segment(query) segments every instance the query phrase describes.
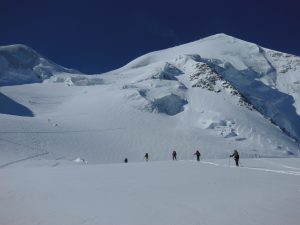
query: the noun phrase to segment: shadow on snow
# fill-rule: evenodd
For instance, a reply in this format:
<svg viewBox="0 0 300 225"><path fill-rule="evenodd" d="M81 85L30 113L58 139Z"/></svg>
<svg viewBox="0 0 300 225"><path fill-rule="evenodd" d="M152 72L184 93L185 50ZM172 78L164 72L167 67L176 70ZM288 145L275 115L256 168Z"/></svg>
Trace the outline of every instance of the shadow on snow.
<svg viewBox="0 0 300 225"><path fill-rule="evenodd" d="M29 117L33 117L34 115L32 111L25 106L18 103L5 95L1 93L0 94L0 114L5 114L19 116Z"/></svg>

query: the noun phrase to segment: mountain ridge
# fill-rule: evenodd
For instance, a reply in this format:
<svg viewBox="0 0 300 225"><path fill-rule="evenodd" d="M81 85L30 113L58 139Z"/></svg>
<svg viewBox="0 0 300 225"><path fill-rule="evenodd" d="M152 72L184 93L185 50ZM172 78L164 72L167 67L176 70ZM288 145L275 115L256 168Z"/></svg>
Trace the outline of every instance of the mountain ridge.
<svg viewBox="0 0 300 225"><path fill-rule="evenodd" d="M75 73L80 74L80 72L73 69L68 69L57 64L38 53L34 50L26 45L20 44L13 44L15 45L0 46L0 86L22 84L40 82L51 77L52 76L57 73Z"/></svg>

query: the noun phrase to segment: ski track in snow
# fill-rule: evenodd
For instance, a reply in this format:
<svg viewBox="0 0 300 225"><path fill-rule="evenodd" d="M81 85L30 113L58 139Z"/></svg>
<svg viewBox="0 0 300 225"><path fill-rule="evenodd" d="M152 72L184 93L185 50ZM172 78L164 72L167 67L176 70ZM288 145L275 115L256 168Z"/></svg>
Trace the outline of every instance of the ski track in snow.
<svg viewBox="0 0 300 225"><path fill-rule="evenodd" d="M22 146L29 149L34 150L35 150L35 148L31 146L24 144L19 143L15 141L8 140L1 137L0 140L0 141L5 142L19 146Z"/></svg>
<svg viewBox="0 0 300 225"><path fill-rule="evenodd" d="M288 171L268 169L272 166L279 166L276 162L270 164L262 160L250 159L242 160L248 167L238 167L226 165L226 159L216 159L216 161L199 161L194 160L162 161L158 162L154 161L124 164L124 163L100 165L64 165L57 167L46 166L14 167L0 170L1 181L0 186L1 190L0 195L1 200L0 211L1 221L6 225L32 225L42 224L46 225L61 224L75 225L79 224L124 225L181 225L185 224L192 225L206 224L211 225L229 225L233 224L246 225L280 225L284 224L298 225L299 215L297 210L300 200L299 178ZM300 161L296 159L275 159L284 165L292 165ZM253 167L258 163L269 168L263 169Z"/></svg>
<svg viewBox="0 0 300 225"><path fill-rule="evenodd" d="M277 170L265 168L248 167L246 166L241 165L237 168L252 170L267 172L269 172L281 174L291 175L300 176L300 169L298 168L291 167L285 166L285 168L294 169L298 170L299 171L287 170ZM212 165L220 167L236 168L236 166L226 165L213 162L207 161L201 161L201 163L205 164ZM283 164L271 163L274 165L281 165ZM269 161L268 163L270 163Z"/></svg>
<svg viewBox="0 0 300 225"><path fill-rule="evenodd" d="M288 166L284 164L279 163L275 162L277 163L267 160L268 159L259 158L261 159L257 159L255 160L260 160L268 163L274 165L283 167L289 169L300 171L300 168Z"/></svg>
<svg viewBox="0 0 300 225"><path fill-rule="evenodd" d="M19 163L25 161L39 157L49 154L48 152L44 152L44 153L37 154L24 158L10 162L6 163L2 165L0 165L0 169L7 167L11 165Z"/></svg>

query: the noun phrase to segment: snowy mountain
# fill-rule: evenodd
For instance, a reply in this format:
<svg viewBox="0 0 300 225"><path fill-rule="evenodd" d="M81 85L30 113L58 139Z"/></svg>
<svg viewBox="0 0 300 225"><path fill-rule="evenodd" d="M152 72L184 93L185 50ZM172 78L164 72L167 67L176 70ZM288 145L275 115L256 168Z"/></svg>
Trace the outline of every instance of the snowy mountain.
<svg viewBox="0 0 300 225"><path fill-rule="evenodd" d="M48 78L57 73L65 72L66 73L80 73L74 70L65 68L56 64L45 58L32 49L24 45L17 44L17 45L4 46L0 47L0 86L22 84L38 82L42 82L43 80Z"/></svg>
<svg viewBox="0 0 300 225"><path fill-rule="evenodd" d="M251 103L257 110L277 124L291 135L299 140L300 135L300 122L299 118L300 110L299 106L300 88L300 58L295 56L266 49L254 44L246 42L224 34L218 34L192 43L148 54L137 59L125 66L121 71L137 71L137 69L145 70L147 67L154 66L161 62L172 62L175 68L192 77L201 75L201 83L210 90L214 90L211 84L215 85L215 80L217 76L231 84L235 89Z"/></svg>
<svg viewBox="0 0 300 225"><path fill-rule="evenodd" d="M28 47L21 45L0 47L0 214L2 224L8 225L57 224L153 225L164 224L225 224L255 225L259 224L276 225L287 224L294 225L299 224L300 182L299 153L300 127L300 57L270 50L221 33L187 44L147 54L136 59L118 70L98 75L88 75L56 65ZM241 156L240 167L236 168L229 156L237 148ZM170 162L172 150L177 150L177 162ZM193 154L198 148L202 154L199 163ZM142 162L145 152L149 153L149 162ZM122 163L125 157L129 159L129 164Z"/></svg>
<svg viewBox="0 0 300 225"><path fill-rule="evenodd" d="M84 157L89 163L98 163L121 162L126 156L132 161L141 161L145 152L149 153L151 160L169 160L171 149L176 149L180 159L191 159L196 148L200 148L203 158L225 158L237 147L243 157L293 156L298 154L300 135L300 111L299 94L300 58L295 56L270 50L248 42L223 34L218 34L187 44L147 54L136 59L119 69L104 74L94 75L85 75L66 69L48 61L32 50L24 46L1 47L1 60L7 63L1 63L1 76L0 99L2 103L0 110L0 143L2 151L1 160L37 157L49 159L55 164ZM20 86L14 84L26 84Z"/></svg>

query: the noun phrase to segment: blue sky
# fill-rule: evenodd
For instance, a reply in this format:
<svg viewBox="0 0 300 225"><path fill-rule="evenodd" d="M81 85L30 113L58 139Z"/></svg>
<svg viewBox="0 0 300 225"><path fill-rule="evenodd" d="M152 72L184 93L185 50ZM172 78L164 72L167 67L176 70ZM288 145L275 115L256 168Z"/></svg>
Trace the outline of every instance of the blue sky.
<svg viewBox="0 0 300 225"><path fill-rule="evenodd" d="M15 0L1 0L0 7L0 45L5 45L19 43L26 44L60 65L77 69L86 73L100 73L121 67L135 58L146 53L193 41L217 33L224 33L273 49L300 55L300 3L296 0L274 1L260 0L246 0L182 1L142 1L113 1L94 0L76 1L62 0L58 1L28 0L23 1Z"/></svg>

